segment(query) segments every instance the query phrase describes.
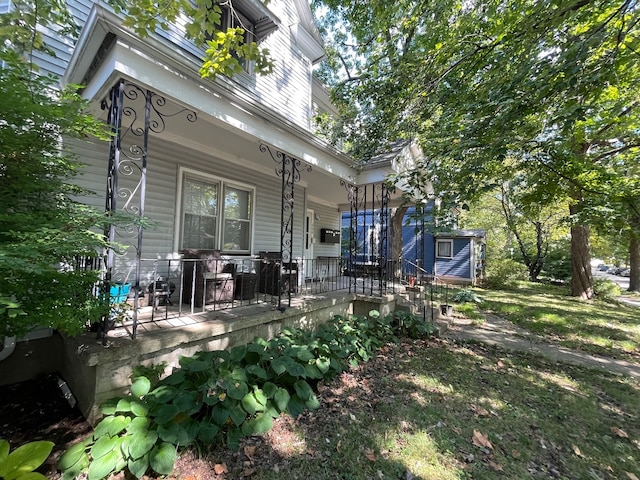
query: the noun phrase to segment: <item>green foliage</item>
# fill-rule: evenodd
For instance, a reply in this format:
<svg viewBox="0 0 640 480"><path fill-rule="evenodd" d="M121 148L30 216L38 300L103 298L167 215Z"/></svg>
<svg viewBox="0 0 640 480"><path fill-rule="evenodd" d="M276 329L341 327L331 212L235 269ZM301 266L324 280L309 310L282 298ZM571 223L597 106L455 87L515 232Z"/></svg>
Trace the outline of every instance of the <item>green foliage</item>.
<svg viewBox="0 0 640 480"><path fill-rule="evenodd" d="M225 442L231 448L238 448L243 437L266 432L273 426L273 419L284 413L295 417L305 410L318 408L320 404L314 389L318 382L333 377L353 365L367 361L385 342L397 340L396 333L410 335L414 338L432 334L430 326L412 316L404 316L404 325L395 330L393 316L382 317L374 310L368 316L336 317L313 332L297 329L284 329L279 337L268 341L258 338L253 342L225 351L200 352L190 357L181 357L177 368L166 378L158 379L165 365L137 367L134 371L129 395L109 400L101 406L104 417L96 426L91 438L69 449L61 456L58 466L63 472L63 479L71 479L86 471L90 480L97 480L126 469L139 479L150 469L159 474L169 474L173 468L178 449L195 444L205 447L215 442Z"/></svg>
<svg viewBox="0 0 640 480"><path fill-rule="evenodd" d="M396 311L393 316L396 324L396 328L398 335L414 339L426 337L435 334L437 330L433 324L426 321L423 317L417 316L411 312L403 311Z"/></svg>
<svg viewBox="0 0 640 480"><path fill-rule="evenodd" d="M605 0L593 2L539 2L495 1L461 4L457 2L353 2L345 0L316 0L317 16L328 45L328 59L320 74L332 87L332 93L344 116L345 126L341 132L354 155L364 161L388 147L389 143L402 138L417 139L424 153L423 158L396 179L417 198L428 194L430 184L442 202L442 212L463 206L509 181L517 180L527 195L522 198L524 205L551 207L568 199L566 216L573 224L576 275L589 267L588 242L580 241L587 225L611 223L628 230L638 206L638 156L640 111L637 106L639 67L636 44L640 29L640 12L634 3ZM588 278L581 278L572 294L585 297L591 293ZM529 217L540 224L540 233L547 233L537 214ZM538 245L523 241L525 253ZM534 255L533 267L544 255Z"/></svg>
<svg viewBox="0 0 640 480"><path fill-rule="evenodd" d="M0 439L0 477L4 480L46 480L45 476L34 471L44 463L50 454L54 445L52 442L44 441L36 441L25 444L17 448L10 453L10 445L6 440Z"/></svg>
<svg viewBox="0 0 640 480"><path fill-rule="evenodd" d="M82 167L60 143L60 138L94 136L106 138L103 125L85 113L86 104L72 89L57 91L51 78L34 76L18 56L10 52L4 52L1 57L6 63L0 71L0 94L4 99L0 106L0 145L0 201L4 207L0 211L0 293L0 335L22 335L36 326L52 327L71 334L77 333L89 321L97 321L107 310L108 304L92 293L98 277L97 272L74 269L74 259L78 256L95 256L107 246L101 234L107 222L104 214L76 202L74 197L85 192L71 182Z"/></svg>
<svg viewBox="0 0 640 480"><path fill-rule="evenodd" d="M468 303L466 302L475 303L481 303L482 301L481 297L477 295L477 293L470 289L463 289L458 291L454 294L452 298L453 302L458 303Z"/></svg>
<svg viewBox="0 0 640 480"><path fill-rule="evenodd" d="M487 265L486 273L487 277L487 285L491 288L498 288L513 287L517 281L526 280L528 279L528 270L526 266L512 259L502 259Z"/></svg>
<svg viewBox="0 0 640 480"><path fill-rule="evenodd" d="M606 301L611 301L617 299L621 294L621 290L619 285L612 281L608 279L600 278L594 278L594 293L596 297Z"/></svg>
<svg viewBox="0 0 640 480"><path fill-rule="evenodd" d="M550 247L544 267L543 272L547 277L551 279L567 281L571 279L572 273L570 250L568 242L561 241L553 243Z"/></svg>

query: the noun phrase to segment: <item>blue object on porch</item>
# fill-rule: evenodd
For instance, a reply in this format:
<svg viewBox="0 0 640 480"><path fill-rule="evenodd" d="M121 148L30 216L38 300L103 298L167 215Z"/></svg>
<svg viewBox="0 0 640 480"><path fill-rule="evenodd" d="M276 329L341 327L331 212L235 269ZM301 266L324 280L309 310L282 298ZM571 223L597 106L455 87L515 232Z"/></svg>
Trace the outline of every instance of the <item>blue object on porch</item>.
<svg viewBox="0 0 640 480"><path fill-rule="evenodd" d="M128 283L124 284L120 283L110 285L110 303L120 303L125 302L127 298L130 291L131 286L132 285Z"/></svg>

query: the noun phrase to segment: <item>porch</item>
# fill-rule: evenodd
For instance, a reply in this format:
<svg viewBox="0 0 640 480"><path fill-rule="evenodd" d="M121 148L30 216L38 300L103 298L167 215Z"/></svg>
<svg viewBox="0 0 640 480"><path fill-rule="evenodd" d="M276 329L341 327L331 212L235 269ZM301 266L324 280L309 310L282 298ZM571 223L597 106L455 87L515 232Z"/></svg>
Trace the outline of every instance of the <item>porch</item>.
<svg viewBox="0 0 640 480"><path fill-rule="evenodd" d="M103 401L123 393L130 384L130 376L135 366L142 365L150 366L165 363L165 374L180 364L180 356L190 356L199 351L208 351L226 349L252 341L257 337L268 339L278 335L284 328L298 328L311 329L337 315L366 314L374 308L385 315L394 311L402 300L397 294L371 296L346 290L334 290L321 293L307 294L302 291L292 297L290 306L278 308L276 304L257 300L230 308L221 308L217 305L206 305L203 312L193 313L182 311L180 305L164 305L156 310L153 305L141 307L139 311L136 340L132 339L132 321L126 321L108 332L104 341L96 336L95 332L86 332L75 337L62 337L62 361L58 370L69 386L85 417L92 423L100 418L99 406Z"/></svg>

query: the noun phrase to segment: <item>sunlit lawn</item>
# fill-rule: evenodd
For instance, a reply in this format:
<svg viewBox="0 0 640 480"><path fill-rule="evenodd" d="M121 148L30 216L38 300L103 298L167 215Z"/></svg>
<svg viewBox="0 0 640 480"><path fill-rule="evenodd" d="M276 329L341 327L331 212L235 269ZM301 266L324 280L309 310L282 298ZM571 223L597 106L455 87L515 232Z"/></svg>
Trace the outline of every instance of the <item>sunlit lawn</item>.
<svg viewBox="0 0 640 480"><path fill-rule="evenodd" d="M567 347L580 349L596 354L640 362L640 309L623 304L598 301L583 301L570 297L567 290L563 288L522 282L519 287L512 290L487 290L477 289L477 293L484 299L479 308L484 311L499 314L531 332L542 335Z"/></svg>
<svg viewBox="0 0 640 480"><path fill-rule="evenodd" d="M384 348L376 359L321 387L322 408L295 420L286 420L263 438L255 453L276 458L276 466L261 468L259 459L251 464L252 479L443 479L550 478L573 479L619 479L640 477L640 385L632 380L574 366L559 365L537 357L472 344L466 345L443 340L409 342Z"/></svg>

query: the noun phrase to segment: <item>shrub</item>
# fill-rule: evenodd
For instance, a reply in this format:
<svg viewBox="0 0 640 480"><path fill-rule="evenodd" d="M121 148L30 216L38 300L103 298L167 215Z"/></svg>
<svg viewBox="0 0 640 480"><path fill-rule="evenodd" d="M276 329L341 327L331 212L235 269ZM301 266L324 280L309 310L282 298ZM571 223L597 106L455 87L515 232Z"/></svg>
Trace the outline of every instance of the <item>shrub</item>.
<svg viewBox="0 0 640 480"><path fill-rule="evenodd" d="M621 295L621 291L618 284L610 280L602 278L595 278L593 284L594 292L597 297L602 299L606 301L610 301Z"/></svg>
<svg viewBox="0 0 640 480"><path fill-rule="evenodd" d="M456 292L452 299L456 303L481 303L482 300L476 293L469 289L463 289Z"/></svg>
<svg viewBox="0 0 640 480"><path fill-rule="evenodd" d="M297 416L306 409L315 409L320 405L315 393L317 383L369 359L374 351L386 342L397 340L393 316L382 317L373 310L368 316L335 317L312 332L299 329L286 329L276 338L267 341L260 338L227 351L200 352L190 357L181 357L177 368L166 378L158 379L164 366L135 368L129 395L110 400L101 406L104 417L96 426L91 437L67 450L59 459L58 468L63 471L63 479L72 479L87 470L89 480L103 478L126 469L139 479L150 469L161 475L167 475L173 470L178 448L194 444L207 445L217 441L225 441L230 448L238 448L243 437L266 432L273 426L273 419L284 413ZM423 321L405 316L406 322L397 331L414 337L433 333Z"/></svg>
<svg viewBox="0 0 640 480"><path fill-rule="evenodd" d="M515 282L528 279L528 270L525 265L510 259L501 259L488 265L486 270L487 284L490 288L501 288L513 286Z"/></svg>

